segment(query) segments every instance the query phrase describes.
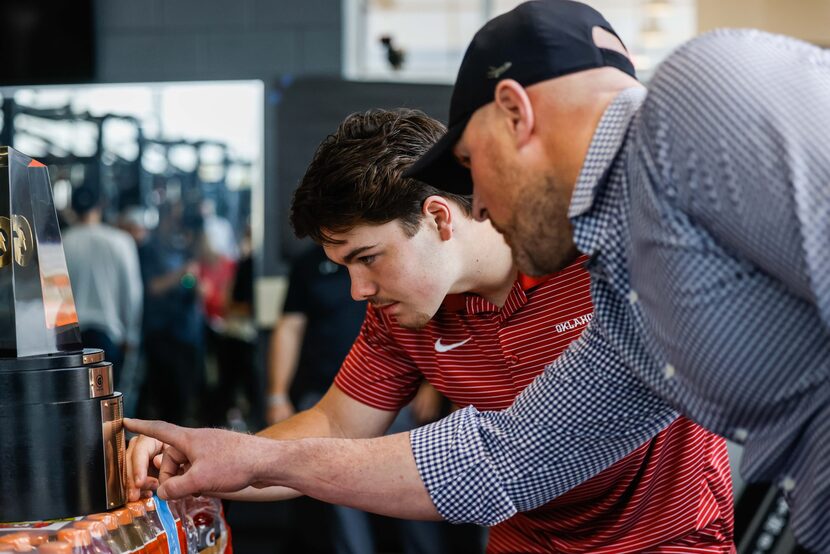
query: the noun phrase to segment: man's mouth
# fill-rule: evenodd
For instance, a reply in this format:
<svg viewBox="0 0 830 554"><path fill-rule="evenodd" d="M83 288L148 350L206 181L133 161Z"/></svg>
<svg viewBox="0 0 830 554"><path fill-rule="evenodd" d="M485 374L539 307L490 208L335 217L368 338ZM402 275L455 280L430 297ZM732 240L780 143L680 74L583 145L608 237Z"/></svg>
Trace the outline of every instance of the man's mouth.
<svg viewBox="0 0 830 554"><path fill-rule="evenodd" d="M390 303L383 306L380 308L384 311L389 311L393 308L399 304L396 302L392 302L394 303Z"/></svg>

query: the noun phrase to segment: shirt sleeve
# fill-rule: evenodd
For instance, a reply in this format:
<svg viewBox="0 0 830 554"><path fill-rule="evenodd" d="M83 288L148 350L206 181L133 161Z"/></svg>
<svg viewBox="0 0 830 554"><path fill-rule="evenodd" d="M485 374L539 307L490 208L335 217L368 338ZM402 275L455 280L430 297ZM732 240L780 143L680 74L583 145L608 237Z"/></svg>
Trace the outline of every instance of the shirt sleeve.
<svg viewBox="0 0 830 554"><path fill-rule="evenodd" d="M580 339L575 342L519 395L511 407L501 412L480 412L471 407L465 408L438 422L415 430L411 434L411 445L420 475L439 513L453 523L467 522L482 525L496 525L515 514L541 506L604 470L656 435L677 417L676 412L644 386L624 363L619 352L611 347L597 321L593 320Z"/></svg>
<svg viewBox="0 0 830 554"><path fill-rule="evenodd" d="M364 322L358 336L335 379L335 384L344 392L355 399L374 408L391 411L399 410L408 404L416 394L420 383L423 378L415 363L401 345L396 342L390 328L390 323L381 316L376 309L369 304Z"/></svg>
<svg viewBox="0 0 830 554"><path fill-rule="evenodd" d="M767 272L796 296L817 306L826 329L830 327L830 212L830 150L827 146L827 130L830 126L830 52L790 38L753 31L720 30L693 40L663 62L652 80L639 123L645 147L641 150L655 182L663 188L655 191L712 236L718 244Z"/></svg>

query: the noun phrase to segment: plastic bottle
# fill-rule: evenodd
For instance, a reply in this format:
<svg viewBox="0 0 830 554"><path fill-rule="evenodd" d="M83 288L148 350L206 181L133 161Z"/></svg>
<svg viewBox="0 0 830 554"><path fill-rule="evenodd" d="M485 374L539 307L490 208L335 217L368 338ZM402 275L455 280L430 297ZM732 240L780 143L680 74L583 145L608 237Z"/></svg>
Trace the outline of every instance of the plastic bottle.
<svg viewBox="0 0 830 554"><path fill-rule="evenodd" d="M126 531L119 526L117 517L110 513L101 513L87 516L86 520L93 521L98 521L104 524L113 542L117 546L113 550L123 554L130 554L134 552L135 548L131 546Z"/></svg>
<svg viewBox="0 0 830 554"><path fill-rule="evenodd" d="M116 544L114 540L111 536L105 525L102 521L84 520L73 524L74 528L88 530L91 536L93 548L96 554L123 554Z"/></svg>
<svg viewBox="0 0 830 554"><path fill-rule="evenodd" d="M24 531L29 537L32 546L37 547L42 544L48 542L49 538L49 533L42 531Z"/></svg>
<svg viewBox="0 0 830 554"><path fill-rule="evenodd" d="M96 553L92 545L92 538L90 533L88 530L73 528L65 528L58 531L58 539L70 543L72 546L72 553L75 554L97 554Z"/></svg>
<svg viewBox="0 0 830 554"><path fill-rule="evenodd" d="M72 554L72 545L64 541L59 541L55 542L47 542L40 545L37 550L37 554Z"/></svg>
<svg viewBox="0 0 830 554"><path fill-rule="evenodd" d="M218 536L216 532L215 519L214 515L207 510L203 509L193 514L192 518L198 533L198 539L197 548L200 553L213 554L217 551L217 542Z"/></svg>
<svg viewBox="0 0 830 554"><path fill-rule="evenodd" d="M22 532L17 532L4 535L0 535L0 550L4 550L14 552L34 552L35 550L31 543L29 535Z"/></svg>
<svg viewBox="0 0 830 554"><path fill-rule="evenodd" d="M150 526L157 539L160 549L161 554L170 554L167 536L166 532L157 511L156 503L154 498L150 497L142 500Z"/></svg>
<svg viewBox="0 0 830 554"><path fill-rule="evenodd" d="M226 527L223 516L221 503L218 499L206 497L195 497L188 500L188 512L199 530L200 542L200 553L203 543L209 548L208 552L219 554L223 553L228 545L229 531ZM213 540L209 540L212 534Z"/></svg>
<svg viewBox="0 0 830 554"><path fill-rule="evenodd" d="M150 554L161 554L161 549L158 539L157 534L152 527L151 523L147 517L147 513L143 503L139 501L129 502L126 507L129 509L133 519L133 524L137 529L141 537L146 550Z"/></svg>
<svg viewBox="0 0 830 554"><path fill-rule="evenodd" d="M182 553L191 554L198 554L195 528L187 518L184 500L176 500L174 501L169 501L168 505L175 519L180 546Z"/></svg>
<svg viewBox="0 0 830 554"><path fill-rule="evenodd" d="M133 523L133 519L130 511L126 508L122 508L110 512L118 518L119 527L123 529L128 538L129 544L133 551L139 554L149 554L144 545L143 538L140 534L138 529Z"/></svg>

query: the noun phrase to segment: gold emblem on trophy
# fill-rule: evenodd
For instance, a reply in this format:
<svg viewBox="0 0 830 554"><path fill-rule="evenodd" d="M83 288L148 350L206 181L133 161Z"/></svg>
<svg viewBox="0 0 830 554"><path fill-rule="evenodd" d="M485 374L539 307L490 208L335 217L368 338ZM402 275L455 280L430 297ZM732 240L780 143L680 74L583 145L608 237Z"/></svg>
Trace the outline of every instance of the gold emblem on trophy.
<svg viewBox="0 0 830 554"><path fill-rule="evenodd" d="M11 263L12 259L12 241L10 220L6 217L0 216L0 268L5 267Z"/></svg>
<svg viewBox="0 0 830 554"><path fill-rule="evenodd" d="M33 236L31 226L26 218L16 214L10 219L0 215L0 268L6 267L12 263L12 258L21 267L26 267L31 260L34 251Z"/></svg>
<svg viewBox="0 0 830 554"><path fill-rule="evenodd" d="M13 250L15 262L20 266L24 267L28 265L34 252L34 247L32 229L30 223L25 217L16 214L12 216L12 229L14 237L13 244Z"/></svg>

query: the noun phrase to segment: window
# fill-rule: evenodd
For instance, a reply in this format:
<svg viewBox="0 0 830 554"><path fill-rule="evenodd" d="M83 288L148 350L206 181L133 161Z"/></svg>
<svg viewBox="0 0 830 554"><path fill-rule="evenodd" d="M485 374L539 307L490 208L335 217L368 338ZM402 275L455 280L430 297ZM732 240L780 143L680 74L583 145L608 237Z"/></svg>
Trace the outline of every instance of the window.
<svg viewBox="0 0 830 554"><path fill-rule="evenodd" d="M425 82L452 82L467 46L475 33L488 19L512 9L521 2L517 0L344 0L345 30L344 66L346 78L372 80L399 80ZM657 63L681 43L693 37L697 28L696 0L590 0L585 2L603 13L621 37L631 53L641 78L647 80Z"/></svg>

